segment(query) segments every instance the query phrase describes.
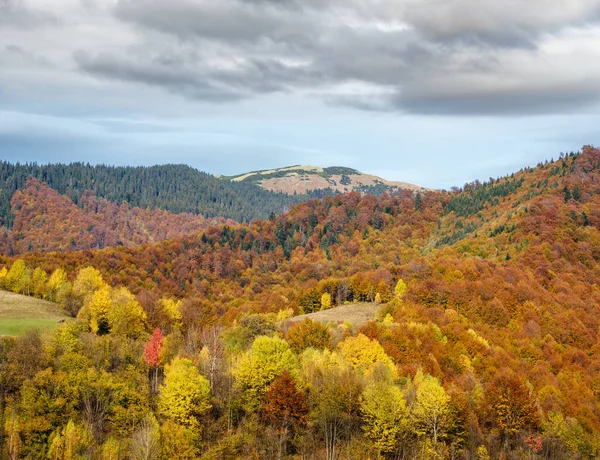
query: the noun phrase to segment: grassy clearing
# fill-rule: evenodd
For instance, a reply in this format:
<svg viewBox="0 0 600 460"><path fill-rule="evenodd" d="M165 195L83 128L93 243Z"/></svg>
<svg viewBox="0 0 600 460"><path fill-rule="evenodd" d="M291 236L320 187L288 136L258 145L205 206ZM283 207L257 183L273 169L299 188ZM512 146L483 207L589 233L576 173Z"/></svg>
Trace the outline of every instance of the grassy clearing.
<svg viewBox="0 0 600 460"><path fill-rule="evenodd" d="M22 334L25 330L36 328L42 330L46 330L56 326L62 320L68 319L59 306L53 303L42 300L20 295L5 291L0 291L0 336L5 335L14 336Z"/></svg>
<svg viewBox="0 0 600 460"><path fill-rule="evenodd" d="M317 312L294 317L286 320L292 322L301 321L306 318L325 323L331 322L342 323L347 321L357 327L360 327L375 318L377 311L381 305L372 303L356 303L332 308Z"/></svg>

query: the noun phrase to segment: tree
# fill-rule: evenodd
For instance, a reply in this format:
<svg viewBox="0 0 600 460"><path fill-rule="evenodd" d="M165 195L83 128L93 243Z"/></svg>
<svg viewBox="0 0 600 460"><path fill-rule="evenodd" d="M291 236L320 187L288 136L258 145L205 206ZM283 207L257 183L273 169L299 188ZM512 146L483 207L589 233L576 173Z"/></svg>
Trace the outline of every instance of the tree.
<svg viewBox="0 0 600 460"><path fill-rule="evenodd" d="M93 440L91 433L83 426L76 425L70 419L66 426L61 430L55 433L49 440L49 445L48 458L55 460L78 460L85 456L92 444Z"/></svg>
<svg viewBox="0 0 600 460"><path fill-rule="evenodd" d="M394 289L394 294L397 299L402 299L407 289L407 287L405 283L402 279L399 279Z"/></svg>
<svg viewBox="0 0 600 460"><path fill-rule="evenodd" d="M73 284L73 294L80 298L84 299L96 291L102 288L108 287L108 286L103 279L101 273L96 269L90 266L80 269Z"/></svg>
<svg viewBox="0 0 600 460"><path fill-rule="evenodd" d="M107 318L111 333L124 336L135 339L140 337L145 333L146 327L146 314L139 303L126 287L111 290L111 305L107 314Z"/></svg>
<svg viewBox="0 0 600 460"><path fill-rule="evenodd" d="M340 439L350 436L359 421L359 398L362 389L360 380L354 369L338 355L327 350L319 351L308 349L302 355L303 375L309 386L312 418L321 431L325 441L326 460L335 460L338 456L338 447Z"/></svg>
<svg viewBox="0 0 600 460"><path fill-rule="evenodd" d="M365 435L372 443L375 449L381 453L390 453L396 451L400 435L408 430L410 423L409 414L404 396L399 388L391 383L380 381L368 385L363 392L360 399L360 408L363 418Z"/></svg>
<svg viewBox="0 0 600 460"><path fill-rule="evenodd" d="M331 308L331 295L328 293L323 293L321 297L321 310L325 310Z"/></svg>
<svg viewBox="0 0 600 460"><path fill-rule="evenodd" d="M68 283L66 274L64 270L60 268L55 269L48 279L46 288L48 293L49 300L54 302L63 303L68 293L71 289L70 283Z"/></svg>
<svg viewBox="0 0 600 460"><path fill-rule="evenodd" d="M297 366L297 359L287 343L279 337L260 336L255 339L250 350L242 356L237 366L233 371L237 388L242 392L242 407L250 412L259 408L262 398L270 384L285 370L295 374Z"/></svg>
<svg viewBox="0 0 600 460"><path fill-rule="evenodd" d="M534 429L538 426L539 422L538 412L535 399L530 390L522 379L517 375L510 371L500 371L496 376L488 387L486 392L488 404L494 423L499 429L503 438L515 437L521 430L527 428Z"/></svg>
<svg viewBox="0 0 600 460"><path fill-rule="evenodd" d="M572 196L575 201L581 201L581 192L579 187L580 186L576 184L573 189Z"/></svg>
<svg viewBox="0 0 600 460"><path fill-rule="evenodd" d="M331 348L331 332L327 326L317 321L314 321L309 318L305 318L304 321L295 322L286 335L286 339L292 350L296 353L301 353L307 348L323 349L327 348Z"/></svg>
<svg viewBox="0 0 600 460"><path fill-rule="evenodd" d="M29 295L30 291L30 270L26 267L25 262L21 259L17 259L12 265L6 276L7 287L12 291L16 293L26 294Z"/></svg>
<svg viewBox="0 0 600 460"><path fill-rule="evenodd" d="M31 281L33 292L36 297L43 298L47 298L47 286L46 286L48 278L47 273L39 267L36 267L33 272Z"/></svg>
<svg viewBox="0 0 600 460"><path fill-rule="evenodd" d="M77 318L88 326L92 332L99 334L105 334L109 332L110 328L108 318L109 312L112 307L111 294L111 290L108 286L104 286L99 289L91 293L87 296L83 307L79 312Z"/></svg>
<svg viewBox="0 0 600 460"><path fill-rule="evenodd" d="M445 391L439 380L427 374L418 385L415 400L411 408L411 411L417 425L421 427L425 433L431 435L435 445L447 424L450 411L450 398Z"/></svg>
<svg viewBox="0 0 600 460"><path fill-rule="evenodd" d="M133 460L155 460L158 458L160 442L160 433L158 424L154 416L150 415L141 422L133 434L131 439L130 458Z"/></svg>
<svg viewBox="0 0 600 460"><path fill-rule="evenodd" d="M198 458L195 446L197 439L197 435L189 428L183 426L169 419L160 428L160 458L167 460L177 459L190 460Z"/></svg>
<svg viewBox="0 0 600 460"><path fill-rule="evenodd" d="M295 431L307 424L308 406L306 394L298 389L291 374L287 371L283 371L273 382L269 387L265 394L262 411L263 418L275 427L279 439L278 448L278 454L277 458L281 459L285 450L285 443L286 443L291 431Z"/></svg>
<svg viewBox="0 0 600 460"><path fill-rule="evenodd" d="M160 387L158 406L159 412L178 423L191 428L199 428L198 417L211 408L210 399L210 382L200 374L198 370L190 360L177 357L169 364L165 366L165 381Z"/></svg>
<svg viewBox="0 0 600 460"><path fill-rule="evenodd" d="M381 345L377 340L370 339L363 334L359 334L354 337L348 337L338 344L338 346L341 356L356 369L360 371L365 376L370 376L378 365L383 365L392 377L396 377L397 373L396 367Z"/></svg>
<svg viewBox="0 0 600 460"><path fill-rule="evenodd" d="M150 380L152 390L155 394L158 390L158 380L159 366L161 362L161 354L163 347L164 339L160 328L156 328L150 338L150 342L144 345L144 360L149 365L151 373Z"/></svg>
<svg viewBox="0 0 600 460"><path fill-rule="evenodd" d="M178 329L181 329L183 325L183 319L182 314L180 309L182 302L181 300L177 300L165 298L160 299L160 304L163 310L171 322L172 326Z"/></svg>

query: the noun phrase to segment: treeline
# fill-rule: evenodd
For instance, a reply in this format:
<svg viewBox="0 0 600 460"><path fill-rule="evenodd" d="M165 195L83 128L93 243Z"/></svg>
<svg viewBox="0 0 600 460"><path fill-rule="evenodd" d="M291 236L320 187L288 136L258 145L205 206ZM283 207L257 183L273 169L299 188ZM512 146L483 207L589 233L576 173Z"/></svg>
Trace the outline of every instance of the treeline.
<svg viewBox="0 0 600 460"><path fill-rule="evenodd" d="M287 209L290 205L307 197L293 197L264 190L250 183L239 183L222 180L185 165L166 165L147 167L120 167L79 163L38 165L34 164L12 164L2 160L0 164L0 217L3 225L10 228L15 220L11 210L10 201L14 193L24 187L27 179L31 176L47 184L79 205L85 191L90 190L97 196L119 204L125 202L134 207L169 210L174 213L188 212L208 217L225 217L241 222L259 218L266 218L272 212L279 213Z"/></svg>

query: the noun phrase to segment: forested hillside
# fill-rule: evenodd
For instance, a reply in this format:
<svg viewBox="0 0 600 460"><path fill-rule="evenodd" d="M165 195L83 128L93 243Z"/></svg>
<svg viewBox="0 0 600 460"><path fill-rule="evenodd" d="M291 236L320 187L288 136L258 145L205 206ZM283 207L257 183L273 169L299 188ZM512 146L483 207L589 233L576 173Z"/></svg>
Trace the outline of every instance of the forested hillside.
<svg viewBox="0 0 600 460"><path fill-rule="evenodd" d="M80 205L85 192L92 190L96 196L118 204L125 202L131 207L162 209L176 214L185 212L200 215L204 217L221 217L233 219L239 222L268 217L271 212L279 213L285 210L291 203L300 201L302 197L291 197L266 191L251 183L235 183L224 181L185 165L167 165L147 167L118 167L102 165L91 165L82 163L41 165L33 164L11 164L2 160L0 164L0 218L4 226L11 228L14 222L14 216L11 210L10 200L15 192L24 188L28 178L32 176L73 201L76 205Z"/></svg>
<svg viewBox="0 0 600 460"><path fill-rule="evenodd" d="M70 199L31 177L26 183L24 187L14 193L11 204L14 219L12 228L0 227L0 254L9 255L31 252L69 251L119 246L135 246L183 236L194 235L208 226L219 224L237 224L234 221L222 218L205 218L196 214L184 213L175 214L159 209L145 209L130 207L127 203L117 204L95 196L91 191L85 192L79 200L80 207L76 206Z"/></svg>
<svg viewBox="0 0 600 460"><path fill-rule="evenodd" d="M0 286L58 302L77 319L44 338L33 334L1 341L0 362L4 415L4 450L15 458L40 457L60 458L67 451L99 458L446 458L567 459L596 458L600 452L600 150L590 148L486 183L476 182L450 192L401 193L379 197L352 193L299 203L283 214L239 226L209 226L199 235L142 246L53 254L36 253L1 259ZM350 324L286 323L285 318L357 301L380 304L377 319L357 329Z"/></svg>

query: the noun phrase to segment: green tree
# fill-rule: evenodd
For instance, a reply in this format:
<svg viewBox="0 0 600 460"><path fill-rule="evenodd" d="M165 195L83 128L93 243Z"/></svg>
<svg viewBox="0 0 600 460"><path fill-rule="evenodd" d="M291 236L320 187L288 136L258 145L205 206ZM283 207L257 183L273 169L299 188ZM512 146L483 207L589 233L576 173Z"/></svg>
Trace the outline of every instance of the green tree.
<svg viewBox="0 0 600 460"><path fill-rule="evenodd" d="M198 417L211 408L210 399L210 382L200 374L198 370L190 360L176 357L170 364L165 366L165 381L160 387L158 403L159 412L178 423L191 428L198 428Z"/></svg>

